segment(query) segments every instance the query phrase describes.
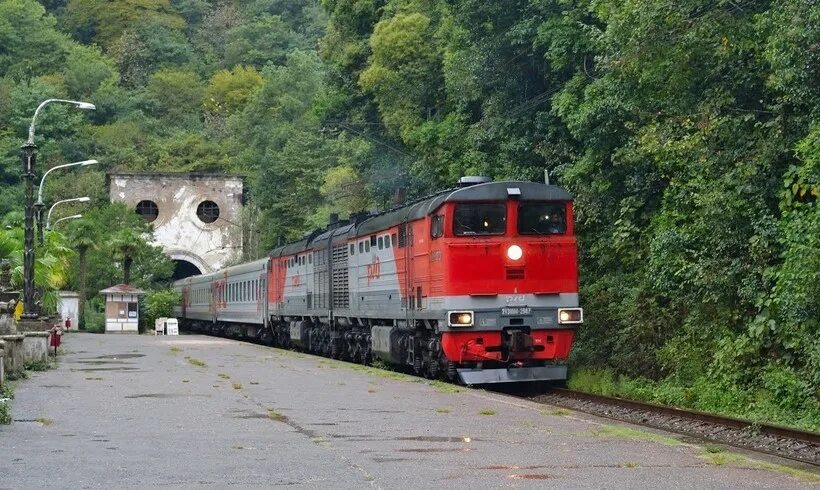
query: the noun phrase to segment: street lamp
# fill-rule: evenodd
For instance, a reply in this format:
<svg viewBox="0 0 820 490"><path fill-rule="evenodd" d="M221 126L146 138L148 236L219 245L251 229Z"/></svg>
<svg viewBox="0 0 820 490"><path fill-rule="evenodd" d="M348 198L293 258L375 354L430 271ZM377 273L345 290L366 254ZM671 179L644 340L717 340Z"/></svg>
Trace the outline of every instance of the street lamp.
<svg viewBox="0 0 820 490"><path fill-rule="evenodd" d="M73 215L61 218L56 221L55 222L53 226L55 226L59 223L66 220L82 218L83 214L76 214L74 215Z"/></svg>
<svg viewBox="0 0 820 490"><path fill-rule="evenodd" d="M59 165L53 167L47 170L42 176L38 190L37 202L34 205L37 213L38 227L38 238L41 246L43 243L43 224L42 215L45 205L43 201L43 192L45 179L51 171L77 166L85 166L97 164L98 160L86 160L77 162Z"/></svg>
<svg viewBox="0 0 820 490"><path fill-rule="evenodd" d="M51 102L73 104L77 109L90 110L96 109L94 105L90 103L63 99L47 99L38 106L32 118L27 141L22 147L23 176L26 182L25 191L25 227L24 250L24 295L23 300L25 311L22 316L25 319L37 319L37 308L35 304L34 272L35 264L34 237L34 209L33 188L34 172L36 160L37 148L34 142L35 126L37 117L40 111Z"/></svg>
<svg viewBox="0 0 820 490"><path fill-rule="evenodd" d="M71 202L89 202L91 198L87 197L82 197L78 198L73 198L61 200L54 203L49 210L46 220L46 229L50 229L50 218L51 214L56 206L60 204Z"/></svg>

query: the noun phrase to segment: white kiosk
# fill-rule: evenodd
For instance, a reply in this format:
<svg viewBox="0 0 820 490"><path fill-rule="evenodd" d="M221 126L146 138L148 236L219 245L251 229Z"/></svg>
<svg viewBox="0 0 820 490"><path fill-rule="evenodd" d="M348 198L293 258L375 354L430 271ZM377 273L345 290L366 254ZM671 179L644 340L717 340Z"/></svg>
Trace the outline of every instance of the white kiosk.
<svg viewBox="0 0 820 490"><path fill-rule="evenodd" d="M106 296L105 311L105 333L138 333L139 315L138 304L139 296L145 292L130 285L120 284L100 291Z"/></svg>

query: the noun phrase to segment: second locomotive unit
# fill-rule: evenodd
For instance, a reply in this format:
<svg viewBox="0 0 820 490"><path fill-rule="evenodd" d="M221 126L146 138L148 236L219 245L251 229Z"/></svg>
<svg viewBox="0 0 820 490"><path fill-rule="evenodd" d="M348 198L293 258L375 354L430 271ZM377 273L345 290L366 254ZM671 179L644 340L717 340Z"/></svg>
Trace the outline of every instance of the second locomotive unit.
<svg viewBox="0 0 820 490"><path fill-rule="evenodd" d="M584 320L578 300L577 245L573 230L572 195L557 186L518 181L492 182L482 178L464 177L457 187L380 214L356 217L352 222L337 222L298 241L273 250L267 258L174 282L183 299L176 312L183 326L194 331L256 340L283 347L293 346L310 352L366 364L377 358L430 377L443 377L469 384L566 380L566 364L576 330Z"/></svg>

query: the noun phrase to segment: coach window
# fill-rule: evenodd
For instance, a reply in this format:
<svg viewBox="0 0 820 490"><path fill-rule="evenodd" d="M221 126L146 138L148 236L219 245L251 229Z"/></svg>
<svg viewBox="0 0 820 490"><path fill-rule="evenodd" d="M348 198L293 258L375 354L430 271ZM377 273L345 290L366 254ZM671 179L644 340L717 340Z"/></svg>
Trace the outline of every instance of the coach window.
<svg viewBox="0 0 820 490"><path fill-rule="evenodd" d="M370 241L368 240L369 241L365 241L365 252L370 252Z"/></svg>
<svg viewBox="0 0 820 490"><path fill-rule="evenodd" d="M384 241L382 236L379 236L377 240L378 244L378 249L381 250L384 248Z"/></svg>
<svg viewBox="0 0 820 490"><path fill-rule="evenodd" d="M397 239L397 234L395 233L394 232L391 236L391 240L393 247L396 247L398 242Z"/></svg>
<svg viewBox="0 0 820 490"><path fill-rule="evenodd" d="M440 215L433 215L431 222L431 237L435 239L443 236L444 226L444 216Z"/></svg>
<svg viewBox="0 0 820 490"><path fill-rule="evenodd" d="M349 247L349 255L355 255L355 246L352 244L350 244Z"/></svg>
<svg viewBox="0 0 820 490"><path fill-rule="evenodd" d="M501 235L505 233L506 225L506 207L504 203L457 203L455 209L454 215L453 230L454 234L460 236L491 235Z"/></svg>
<svg viewBox="0 0 820 490"><path fill-rule="evenodd" d="M364 241L360 241L359 244L359 253L363 253L364 251Z"/></svg>
<svg viewBox="0 0 820 490"><path fill-rule="evenodd" d="M385 243L385 248L388 249L390 248L391 244L390 235L385 235L384 239Z"/></svg>
<svg viewBox="0 0 820 490"><path fill-rule="evenodd" d="M308 263L311 264L312 264L312 256L314 255L310 254L308 256Z"/></svg>

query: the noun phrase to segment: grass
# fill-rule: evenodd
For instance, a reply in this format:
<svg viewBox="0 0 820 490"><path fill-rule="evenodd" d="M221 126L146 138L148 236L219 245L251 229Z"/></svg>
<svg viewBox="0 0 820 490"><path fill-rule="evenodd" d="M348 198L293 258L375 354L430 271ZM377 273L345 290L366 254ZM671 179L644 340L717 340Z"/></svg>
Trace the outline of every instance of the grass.
<svg viewBox="0 0 820 490"><path fill-rule="evenodd" d="M230 379L230 376L224 373L219 373L218 376L219 378L226 379Z"/></svg>
<svg viewBox="0 0 820 490"><path fill-rule="evenodd" d="M496 415L497 412L495 410L487 409L483 409L478 412L480 415L491 416Z"/></svg>
<svg viewBox="0 0 820 490"><path fill-rule="evenodd" d="M171 346L170 348L170 352L175 354L180 352L183 350L180 348L175 346Z"/></svg>
<svg viewBox="0 0 820 490"><path fill-rule="evenodd" d="M241 383L236 383L235 381L232 385L233 389L237 390L241 390L243 387Z"/></svg>
<svg viewBox="0 0 820 490"><path fill-rule="evenodd" d="M198 359L190 357L185 357L186 360L191 364L198 367L207 367L206 363Z"/></svg>
<svg viewBox="0 0 820 490"><path fill-rule="evenodd" d="M763 461L753 460L739 454L724 451L712 452L707 448L705 452L699 455L708 463L718 466L732 466L746 468L765 470L785 474L798 479L814 483L820 483L820 475L796 468L767 462Z"/></svg>
<svg viewBox="0 0 820 490"><path fill-rule="evenodd" d="M268 418L275 421L281 421L279 422L286 420L286 416L277 411L273 409L268 409Z"/></svg>
<svg viewBox="0 0 820 490"><path fill-rule="evenodd" d="M554 408L552 409L546 409L541 411L541 413L545 415L556 416L566 416L571 414L572 412L569 410L562 408Z"/></svg>
<svg viewBox="0 0 820 490"><path fill-rule="evenodd" d="M32 371L39 372L46 371L52 367L48 361L34 361L29 363L25 364L24 368L28 371Z"/></svg>
<svg viewBox="0 0 820 490"><path fill-rule="evenodd" d="M40 417L35 419L35 421L39 423L43 426L50 426L54 424L54 422L52 419L45 417Z"/></svg>
<svg viewBox="0 0 820 490"><path fill-rule="evenodd" d="M10 403L10 398L6 398L0 401L0 425L6 425L11 424L12 420L11 410Z"/></svg>
<svg viewBox="0 0 820 490"><path fill-rule="evenodd" d="M9 399L13 399L14 397L14 391L10 383L5 383L1 390L0 391L0 399L5 398Z"/></svg>
<svg viewBox="0 0 820 490"><path fill-rule="evenodd" d="M627 461L622 464L623 467L628 468L634 468L639 467L639 464L635 462Z"/></svg>
<svg viewBox="0 0 820 490"><path fill-rule="evenodd" d="M447 407L440 407L442 408L437 408L435 411L440 414L447 414L451 413L451 409Z"/></svg>
<svg viewBox="0 0 820 490"><path fill-rule="evenodd" d="M639 430L628 427L616 425L606 425L590 431L593 435L598 436L628 439L653 442L670 446L676 446L682 443L674 438L653 433Z"/></svg>
<svg viewBox="0 0 820 490"><path fill-rule="evenodd" d="M449 393L453 394L462 392L464 390L457 385L437 380L434 380L427 384L435 389L440 392L445 393Z"/></svg>

